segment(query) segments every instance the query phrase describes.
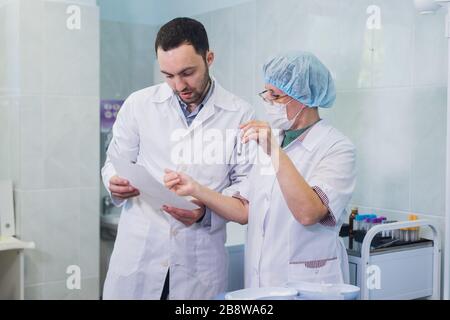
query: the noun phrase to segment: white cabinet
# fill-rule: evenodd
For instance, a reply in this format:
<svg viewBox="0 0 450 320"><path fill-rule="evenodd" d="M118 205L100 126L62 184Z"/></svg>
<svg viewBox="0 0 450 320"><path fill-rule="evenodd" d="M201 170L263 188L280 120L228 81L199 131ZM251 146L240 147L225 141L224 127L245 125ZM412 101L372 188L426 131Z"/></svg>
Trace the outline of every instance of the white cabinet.
<svg viewBox="0 0 450 320"><path fill-rule="evenodd" d="M23 251L26 249L33 249L35 246L33 242L24 242L12 237L5 238L0 238L0 300L24 300L24 256Z"/></svg>

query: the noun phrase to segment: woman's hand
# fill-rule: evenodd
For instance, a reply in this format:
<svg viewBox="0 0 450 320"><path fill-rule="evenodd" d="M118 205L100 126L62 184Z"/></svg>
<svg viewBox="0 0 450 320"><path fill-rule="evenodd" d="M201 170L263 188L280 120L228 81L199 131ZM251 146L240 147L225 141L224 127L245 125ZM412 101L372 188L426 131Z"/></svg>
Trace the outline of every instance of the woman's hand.
<svg viewBox="0 0 450 320"><path fill-rule="evenodd" d="M199 184L193 179L189 176L183 173L176 172L168 169L165 170L164 182L165 186L170 190L174 192L179 196L193 196L197 192L199 188Z"/></svg>
<svg viewBox="0 0 450 320"><path fill-rule="evenodd" d="M279 147L276 143L276 140L273 135L272 130L269 123L261 121L252 121L247 123L240 126L240 128L242 131L242 143L247 144L251 140L255 141L263 148L264 152L270 156L273 150Z"/></svg>

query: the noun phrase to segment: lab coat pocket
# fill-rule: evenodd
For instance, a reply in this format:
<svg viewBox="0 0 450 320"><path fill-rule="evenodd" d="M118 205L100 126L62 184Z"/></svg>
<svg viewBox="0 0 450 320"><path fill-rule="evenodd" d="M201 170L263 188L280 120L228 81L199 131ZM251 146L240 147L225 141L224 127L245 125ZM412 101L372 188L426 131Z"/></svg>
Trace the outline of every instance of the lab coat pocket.
<svg viewBox="0 0 450 320"><path fill-rule="evenodd" d="M289 282L305 281L306 282L320 283L339 284L343 283L342 270L341 272L340 261L336 258L330 260L303 262L291 261L289 265Z"/></svg>
<svg viewBox="0 0 450 320"><path fill-rule="evenodd" d="M121 219L113 252L110 263L110 271L121 276L128 276L138 271L141 261L143 258L148 231L148 222L144 221L140 221L140 217L134 215L128 216L125 214Z"/></svg>

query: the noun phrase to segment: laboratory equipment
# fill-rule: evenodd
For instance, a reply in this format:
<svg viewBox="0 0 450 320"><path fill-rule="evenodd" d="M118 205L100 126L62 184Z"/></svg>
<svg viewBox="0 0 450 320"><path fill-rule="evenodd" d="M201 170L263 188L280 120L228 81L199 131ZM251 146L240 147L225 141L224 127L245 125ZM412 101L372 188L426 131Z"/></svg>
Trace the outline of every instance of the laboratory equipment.
<svg viewBox="0 0 450 320"><path fill-rule="evenodd" d="M412 299L420 299L427 298L440 299L440 283L441 249L440 235L438 229L432 222L425 220L399 222L379 224L365 233L360 250L348 250L351 284L361 287L361 299L367 300ZM432 232L432 239L419 239L415 242L407 242L397 239L393 240L388 238L380 240L382 232L414 228L429 227Z"/></svg>

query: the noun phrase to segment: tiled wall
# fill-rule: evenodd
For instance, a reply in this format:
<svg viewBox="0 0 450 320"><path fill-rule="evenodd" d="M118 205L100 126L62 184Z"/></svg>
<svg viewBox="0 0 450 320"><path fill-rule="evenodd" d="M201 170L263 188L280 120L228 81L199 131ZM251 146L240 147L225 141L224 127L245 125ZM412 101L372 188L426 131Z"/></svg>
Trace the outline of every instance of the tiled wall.
<svg viewBox="0 0 450 320"><path fill-rule="evenodd" d="M412 0L256 0L244 4L195 17L204 23L210 36L212 49L217 53L214 74L223 85L254 105L260 118L265 118L257 93L263 89L262 64L271 55L287 50L304 50L313 52L330 68L336 79L338 94L337 103L332 110L322 111L322 116L328 119L339 129L351 138L358 150L358 182L352 205L359 206L362 211L372 211L398 219L405 219L408 213L416 213L421 217L433 220L443 228L444 222L445 188L447 52L444 23L445 11L441 11L434 15L421 16L416 13ZM381 8L381 30L366 28L370 14L366 11L371 4Z"/></svg>
<svg viewBox="0 0 450 320"><path fill-rule="evenodd" d="M125 99L133 92L144 88L153 85L153 66L156 58L154 50L154 45L157 29L153 26L103 20L101 20L101 90L100 94L102 99Z"/></svg>
<svg viewBox="0 0 450 320"><path fill-rule="evenodd" d="M17 235L22 239L35 242L37 249L25 251L25 299L97 299L99 294L99 99L99 13L94 0L70 1L81 8L81 30L69 30L66 26L68 2L62 1L28 0L9 0L0 7L0 162L0 179L10 179L14 181L15 209L17 224ZM81 290L68 290L66 286L67 275L66 270L71 264L81 267Z"/></svg>

